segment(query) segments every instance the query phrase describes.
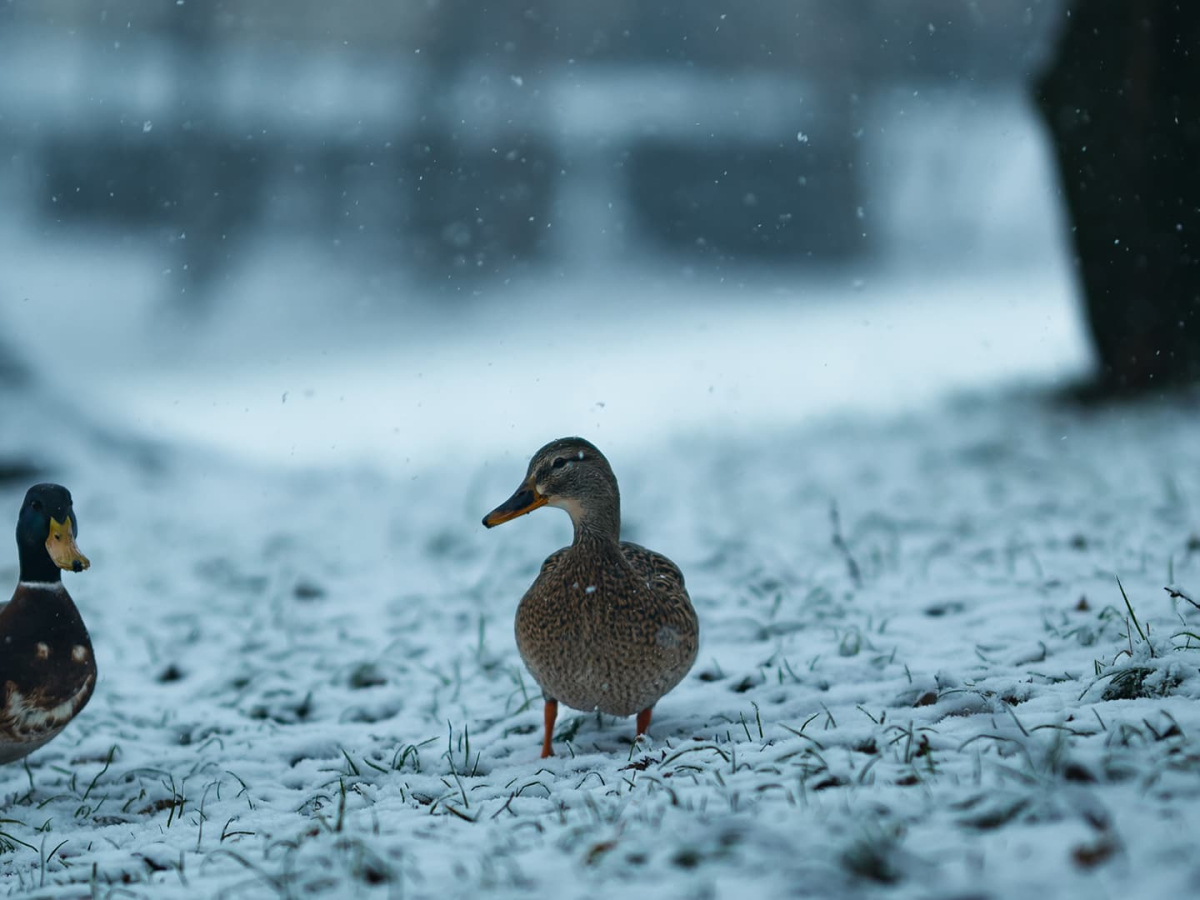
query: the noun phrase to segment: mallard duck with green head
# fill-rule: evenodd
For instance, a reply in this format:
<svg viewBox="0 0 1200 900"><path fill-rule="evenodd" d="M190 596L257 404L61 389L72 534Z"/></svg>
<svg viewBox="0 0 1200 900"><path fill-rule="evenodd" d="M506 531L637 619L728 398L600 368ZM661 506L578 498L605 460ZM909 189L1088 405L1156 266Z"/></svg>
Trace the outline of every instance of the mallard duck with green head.
<svg viewBox="0 0 1200 900"><path fill-rule="evenodd" d="M91 565L76 544L78 524L69 490L57 484L38 484L28 490L19 514L16 531L19 559L19 581L11 600L0 609L0 764L20 759L52 740L86 706L94 689L97 671L89 635L80 615L62 581L61 570L81 572Z"/></svg>
<svg viewBox="0 0 1200 900"><path fill-rule="evenodd" d="M552 734L559 702L580 711L597 711L616 716L637 715L637 735L647 732L655 704L685 677L697 656L699 625L679 568L665 556L620 538L620 501L617 481L607 460L593 444L574 436L549 443L533 456L522 484L512 496L482 519L489 529L548 504L566 510L574 526L574 543L551 554L520 602L516 617L516 639L520 655L545 695L543 758L552 755Z"/></svg>

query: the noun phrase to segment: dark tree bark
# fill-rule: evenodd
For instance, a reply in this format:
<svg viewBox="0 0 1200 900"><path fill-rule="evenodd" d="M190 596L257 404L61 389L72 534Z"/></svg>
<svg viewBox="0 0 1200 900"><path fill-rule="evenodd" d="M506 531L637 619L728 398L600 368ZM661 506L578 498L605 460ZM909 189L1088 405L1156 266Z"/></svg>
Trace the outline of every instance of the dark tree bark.
<svg viewBox="0 0 1200 900"><path fill-rule="evenodd" d="M1051 133L1072 228L1075 256L1104 388L1142 388L1200 378L1200 3L1195 0L1084 0L1072 4L1054 63L1036 87L1038 103Z"/></svg>
<svg viewBox="0 0 1200 900"><path fill-rule="evenodd" d="M10 445L10 434L5 434L3 429L15 427L9 416L0 415L0 485L27 483L38 470L30 460L19 454L4 449ZM0 410L9 405L9 396L22 389L27 382L27 374L24 367L16 360L4 343L0 342Z"/></svg>

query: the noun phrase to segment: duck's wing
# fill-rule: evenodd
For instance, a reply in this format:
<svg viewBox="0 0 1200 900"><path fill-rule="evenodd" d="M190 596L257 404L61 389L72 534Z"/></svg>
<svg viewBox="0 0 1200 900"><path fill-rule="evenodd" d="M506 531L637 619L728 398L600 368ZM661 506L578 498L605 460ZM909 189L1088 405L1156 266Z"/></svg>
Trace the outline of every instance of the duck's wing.
<svg viewBox="0 0 1200 900"><path fill-rule="evenodd" d="M622 541L620 545L625 558L635 570L646 579L650 587L657 592L686 596L686 591L683 574L673 562L663 555L635 543Z"/></svg>

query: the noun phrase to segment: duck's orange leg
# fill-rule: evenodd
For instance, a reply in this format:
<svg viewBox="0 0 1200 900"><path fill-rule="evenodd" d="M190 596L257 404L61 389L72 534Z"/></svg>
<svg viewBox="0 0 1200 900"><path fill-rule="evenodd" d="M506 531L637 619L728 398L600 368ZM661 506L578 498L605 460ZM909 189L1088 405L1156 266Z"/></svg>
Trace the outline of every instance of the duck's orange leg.
<svg viewBox="0 0 1200 900"><path fill-rule="evenodd" d="M542 759L553 756L552 743L553 730L557 715L558 707L558 701L551 699L546 699L544 705L544 741L541 756Z"/></svg>
<svg viewBox="0 0 1200 900"><path fill-rule="evenodd" d="M652 707L643 710L638 713L636 723L636 733L639 737L647 731L651 721L652 713Z"/></svg>

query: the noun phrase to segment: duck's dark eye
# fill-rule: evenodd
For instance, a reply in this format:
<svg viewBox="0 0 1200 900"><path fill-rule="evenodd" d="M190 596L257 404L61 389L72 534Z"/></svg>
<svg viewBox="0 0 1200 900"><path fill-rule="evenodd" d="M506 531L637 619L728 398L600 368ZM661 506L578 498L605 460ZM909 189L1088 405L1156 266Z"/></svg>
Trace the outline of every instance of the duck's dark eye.
<svg viewBox="0 0 1200 900"><path fill-rule="evenodd" d="M566 465L568 461L567 458L559 457L554 460L552 464L552 468L559 469Z"/></svg>
<svg viewBox="0 0 1200 900"><path fill-rule="evenodd" d="M43 508L42 504L39 500L35 499L31 501L30 507L34 511L41 512Z"/></svg>

